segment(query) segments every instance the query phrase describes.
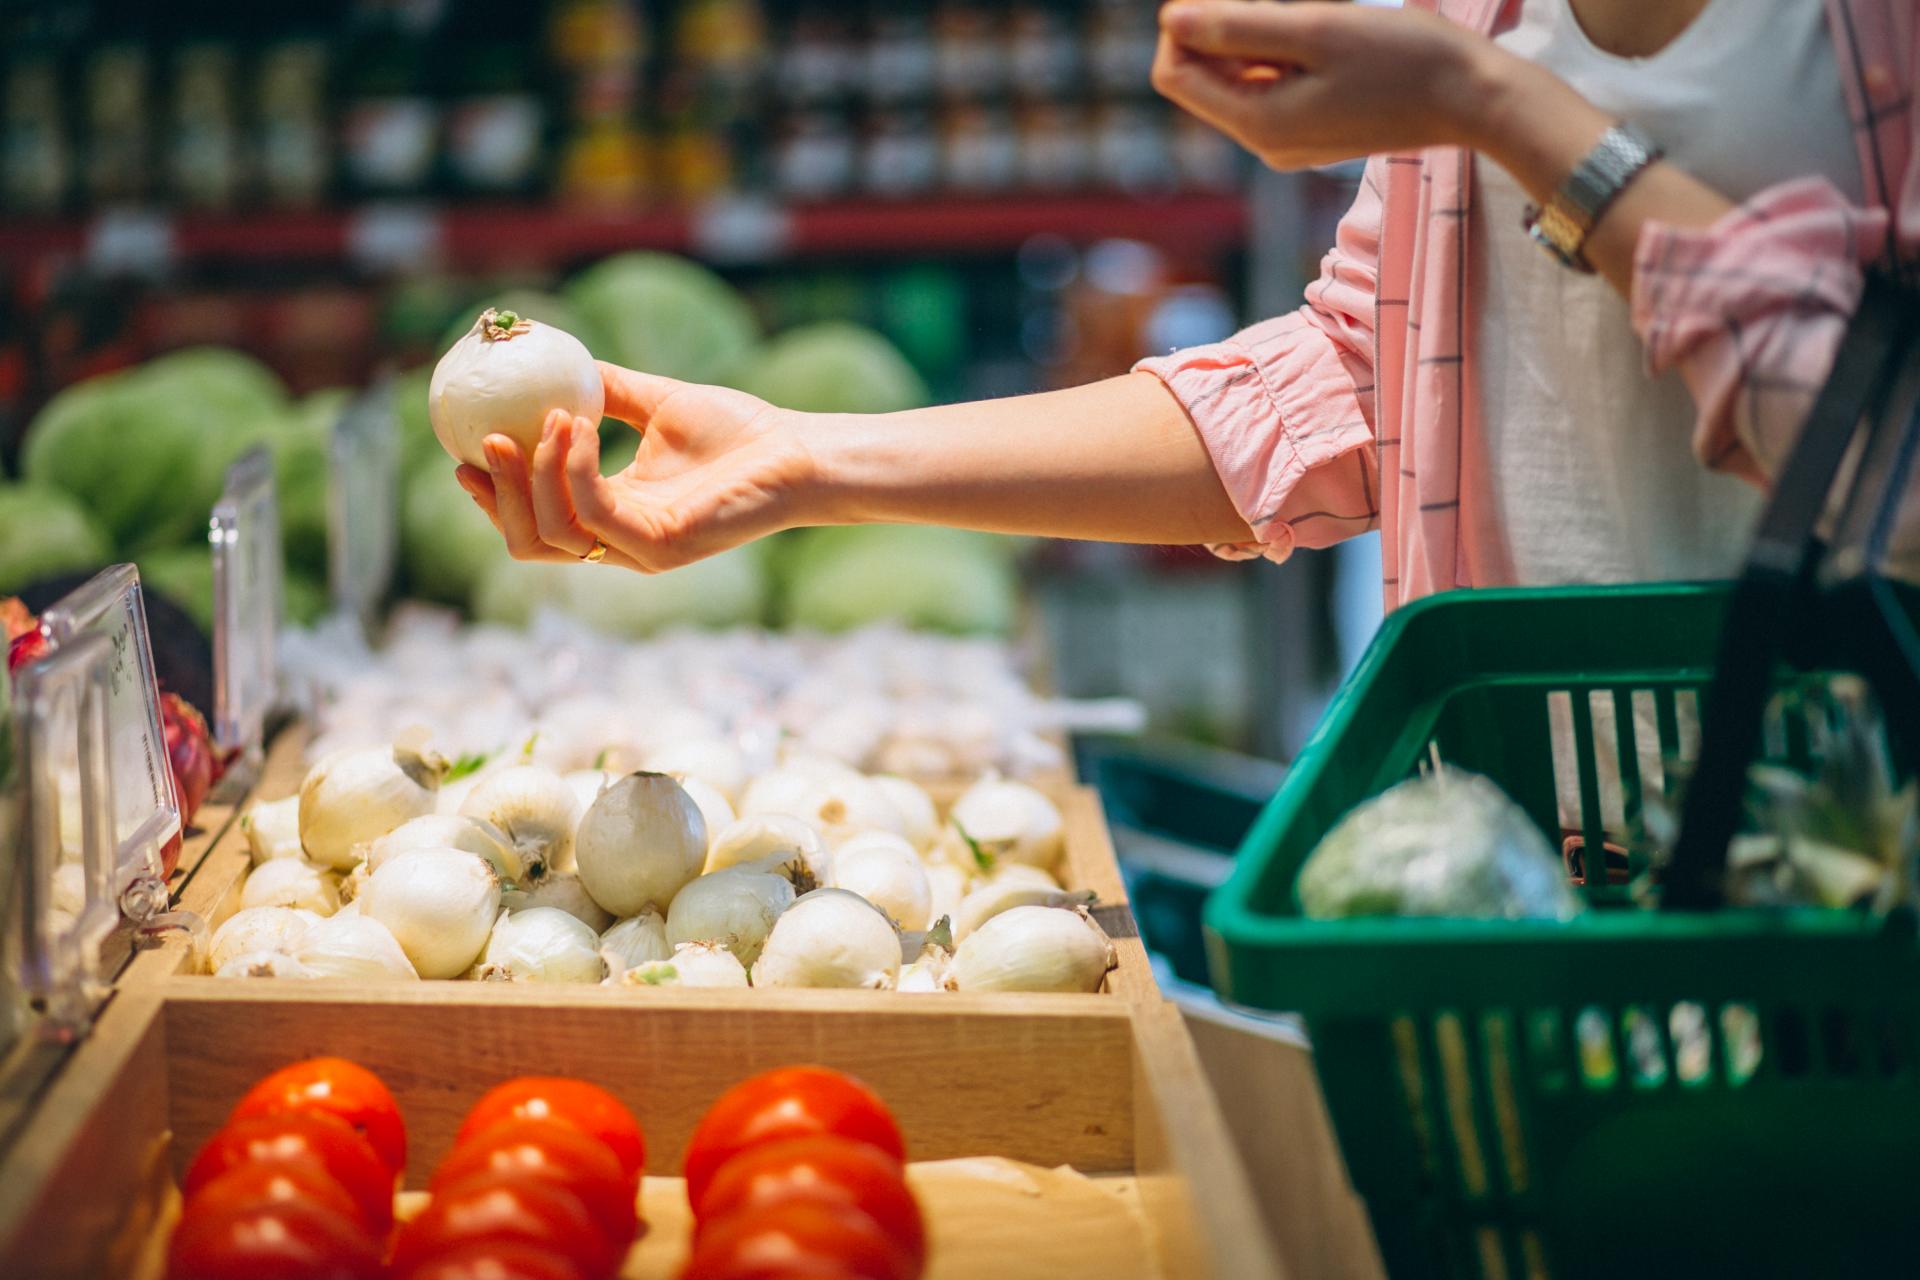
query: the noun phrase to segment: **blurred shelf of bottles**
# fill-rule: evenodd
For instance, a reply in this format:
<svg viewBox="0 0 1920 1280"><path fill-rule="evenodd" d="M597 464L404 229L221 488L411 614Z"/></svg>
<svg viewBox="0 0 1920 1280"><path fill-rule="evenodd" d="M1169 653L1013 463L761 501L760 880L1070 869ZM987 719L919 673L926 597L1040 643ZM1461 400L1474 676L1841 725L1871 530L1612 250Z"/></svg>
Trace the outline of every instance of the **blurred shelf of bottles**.
<svg viewBox="0 0 1920 1280"><path fill-rule="evenodd" d="M538 203L581 214L669 210L746 197L788 204L1102 192L1147 198L1232 194L1243 178L1244 155L1217 134L1154 97L1149 84L1155 6L1142 0L941 0L928 4L827 0L370 0L306 6L223 3L154 5L144 0L9 0L0 10L1 207L10 218L56 222L134 206L209 216L279 214L288 235L303 225L284 216L387 201Z"/></svg>

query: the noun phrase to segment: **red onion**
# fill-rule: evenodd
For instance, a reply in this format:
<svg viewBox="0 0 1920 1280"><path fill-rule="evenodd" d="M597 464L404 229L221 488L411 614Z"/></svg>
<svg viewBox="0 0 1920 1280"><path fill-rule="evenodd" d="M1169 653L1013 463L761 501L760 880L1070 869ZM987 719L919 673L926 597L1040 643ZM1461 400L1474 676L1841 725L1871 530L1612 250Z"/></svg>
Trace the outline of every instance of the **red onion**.
<svg viewBox="0 0 1920 1280"><path fill-rule="evenodd" d="M161 697L162 720L168 756L180 805L183 824L191 820L211 788L215 775L214 754L206 722L199 712L175 694L163 693Z"/></svg>

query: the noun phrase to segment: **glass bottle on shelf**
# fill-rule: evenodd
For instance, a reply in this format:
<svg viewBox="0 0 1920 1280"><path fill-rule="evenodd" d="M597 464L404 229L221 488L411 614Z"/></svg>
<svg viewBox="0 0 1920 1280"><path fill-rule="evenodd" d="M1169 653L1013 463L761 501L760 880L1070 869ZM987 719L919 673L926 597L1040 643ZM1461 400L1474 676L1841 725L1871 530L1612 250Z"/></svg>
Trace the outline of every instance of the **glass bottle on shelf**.
<svg viewBox="0 0 1920 1280"><path fill-rule="evenodd" d="M857 162L858 140L843 113L825 108L789 112L773 161L773 181L778 195L791 200L820 200L844 195L854 184Z"/></svg>
<svg viewBox="0 0 1920 1280"><path fill-rule="evenodd" d="M561 195L573 203L629 208L643 201L649 190L650 159L647 138L638 126L639 114L637 72L630 66L611 65L576 72L571 88L571 118L561 150L557 187Z"/></svg>
<svg viewBox="0 0 1920 1280"><path fill-rule="evenodd" d="M532 63L528 46L488 43L469 49L461 60L464 66L460 87L449 108L446 123L446 151L451 181L460 192L486 195L527 194L540 188L546 139L545 106L536 88L540 68Z"/></svg>
<svg viewBox="0 0 1920 1280"><path fill-rule="evenodd" d="M327 118L328 53L324 42L317 39L293 39L272 44L263 51L258 64L255 99L256 161L260 190L267 203L284 207L313 207L324 201L332 176L332 147Z"/></svg>
<svg viewBox="0 0 1920 1280"><path fill-rule="evenodd" d="M951 101L993 100L1004 94L1012 68L1008 41L1001 14L977 0L945 0L935 16L935 48L936 78L940 96Z"/></svg>
<svg viewBox="0 0 1920 1280"><path fill-rule="evenodd" d="M866 93L873 103L883 106L926 102L933 96L936 82L935 46L932 26L924 14L883 8L875 13L869 31L865 62Z"/></svg>
<svg viewBox="0 0 1920 1280"><path fill-rule="evenodd" d="M0 192L4 193L3 205L10 212L47 216L60 212L69 195L73 177L73 151L63 118L60 73L53 55L35 55L18 59L7 68L4 107L4 135L0 139Z"/></svg>
<svg viewBox="0 0 1920 1280"><path fill-rule="evenodd" d="M726 120L712 105L713 99L704 93L693 68L678 71L663 88L658 113L660 124L655 150L660 186L679 204L698 204L735 188L734 159Z"/></svg>
<svg viewBox="0 0 1920 1280"><path fill-rule="evenodd" d="M878 112L871 118L860 160L861 185L869 194L889 198L904 198L924 194L936 188L940 178L940 145L930 117L925 111L905 108Z"/></svg>
<svg viewBox="0 0 1920 1280"><path fill-rule="evenodd" d="M150 61L144 47L128 44L112 44L97 48L87 57L83 85L86 130L84 172L86 195L95 206L144 200L150 189Z"/></svg>
<svg viewBox="0 0 1920 1280"><path fill-rule="evenodd" d="M442 112L431 91L432 58L427 39L431 32L431 13L414 6L367 3L342 55L341 169L350 191L357 196L393 197L427 195L433 182L441 142Z"/></svg>
<svg viewBox="0 0 1920 1280"><path fill-rule="evenodd" d="M1016 151L1019 180L1023 187L1037 191L1060 191L1084 186L1090 178L1092 139L1083 111L1072 103L1033 102L1020 109L1017 122Z"/></svg>
<svg viewBox="0 0 1920 1280"><path fill-rule="evenodd" d="M1136 0L1096 0L1088 12L1087 44L1093 85L1102 95L1117 96L1137 95L1147 91L1158 37L1155 6L1138 4Z"/></svg>
<svg viewBox="0 0 1920 1280"><path fill-rule="evenodd" d="M644 71L648 48L648 28L642 7L633 0L562 0L551 11L547 33L549 59L566 101L556 180L557 193L570 203L628 209L644 201L649 189L650 147L642 127Z"/></svg>
<svg viewBox="0 0 1920 1280"><path fill-rule="evenodd" d="M234 204L244 179L235 108L235 59L231 47L215 44L192 44L181 47L173 57L172 106L168 144L169 186L177 198L191 207L224 211Z"/></svg>
<svg viewBox="0 0 1920 1280"><path fill-rule="evenodd" d="M973 103L949 105L942 114L942 184L951 191L974 194L1002 191L1015 185L1019 178L1019 147L1012 120L1004 108Z"/></svg>
<svg viewBox="0 0 1920 1280"><path fill-rule="evenodd" d="M803 107L843 102L853 96L861 84L864 68L861 48L849 18L840 8L815 6L802 9L792 17L776 56L774 79L780 98Z"/></svg>
<svg viewBox="0 0 1920 1280"><path fill-rule="evenodd" d="M1016 94L1023 98L1042 100L1060 99L1072 94L1081 86L1082 52L1079 33L1059 6L1039 0L1023 0L1014 7L1010 21L1009 54L1011 80Z"/></svg>
<svg viewBox="0 0 1920 1280"><path fill-rule="evenodd" d="M1129 192L1164 191L1177 185L1168 114L1156 104L1143 100L1114 100L1101 105L1094 113L1093 154L1096 181L1101 185Z"/></svg>

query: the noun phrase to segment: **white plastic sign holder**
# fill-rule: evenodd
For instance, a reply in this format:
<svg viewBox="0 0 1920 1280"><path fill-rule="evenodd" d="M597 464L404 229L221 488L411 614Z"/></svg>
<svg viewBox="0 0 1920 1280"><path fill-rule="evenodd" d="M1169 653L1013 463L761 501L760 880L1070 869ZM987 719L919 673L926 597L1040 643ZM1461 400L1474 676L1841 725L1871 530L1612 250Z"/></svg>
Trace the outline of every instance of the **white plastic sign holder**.
<svg viewBox="0 0 1920 1280"><path fill-rule="evenodd" d="M356 621L365 636L371 635L390 588L397 554L398 472L397 425L390 380L382 380L351 403L334 427L330 440L329 531L329 572L331 601L335 611Z"/></svg>
<svg viewBox="0 0 1920 1280"><path fill-rule="evenodd" d="M4 918L17 943L18 978L34 1034L41 1042L68 1044L85 1033L108 987L101 972L101 947L120 921L113 834L114 792L111 762L113 643L105 634L82 634L16 673L14 734L17 786L9 802L18 807L12 894ZM77 834L80 848L80 895L61 904L54 888L68 839Z"/></svg>
<svg viewBox="0 0 1920 1280"><path fill-rule="evenodd" d="M277 646L283 600L283 556L276 487L271 457L263 446L249 452L228 469L222 496L212 510L208 535L212 559L214 619L214 704L211 728L214 744L247 773L257 769L263 756L266 722L280 698Z"/></svg>
<svg viewBox="0 0 1920 1280"><path fill-rule="evenodd" d="M138 571L131 563L109 567L42 613L42 627L55 654L88 636L101 637L109 647L106 672L107 762L111 781L109 830L113 854L112 882L122 915L144 934L182 926L198 932L205 925L189 913L170 912L162 850L183 836L183 824L162 726L160 699Z"/></svg>

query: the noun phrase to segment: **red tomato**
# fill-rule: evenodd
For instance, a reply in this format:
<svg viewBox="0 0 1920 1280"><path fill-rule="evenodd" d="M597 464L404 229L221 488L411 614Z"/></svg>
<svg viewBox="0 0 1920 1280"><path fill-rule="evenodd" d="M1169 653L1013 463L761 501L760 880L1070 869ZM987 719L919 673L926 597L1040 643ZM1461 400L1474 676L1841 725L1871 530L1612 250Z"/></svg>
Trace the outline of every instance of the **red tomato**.
<svg viewBox="0 0 1920 1280"><path fill-rule="evenodd" d="M629 1179L637 1185L645 1161L644 1137L631 1112L607 1091L589 1083L560 1077L525 1076L504 1082L483 1095L468 1114L455 1138L456 1147L504 1119L521 1117L557 1120L603 1142L613 1153Z"/></svg>
<svg viewBox="0 0 1920 1280"><path fill-rule="evenodd" d="M926 1262L925 1229L919 1206L904 1180L904 1168L888 1154L866 1143L824 1134L765 1143L737 1154L718 1170L695 1209L697 1238L726 1218L756 1212L760 1207L794 1198L822 1200L849 1206L867 1214L921 1266Z"/></svg>
<svg viewBox="0 0 1920 1280"><path fill-rule="evenodd" d="M350 1218L315 1201L292 1201L216 1207L183 1219L170 1242L168 1270L169 1280L376 1280L383 1275L379 1250L363 1229Z"/></svg>
<svg viewBox="0 0 1920 1280"><path fill-rule="evenodd" d="M847 1206L818 1200L790 1199L720 1219L697 1240L692 1256L678 1280L784 1280L788 1277L830 1274L867 1280L916 1280L921 1268L870 1216Z"/></svg>
<svg viewBox="0 0 1920 1280"><path fill-rule="evenodd" d="M303 1156L283 1159L250 1160L236 1165L198 1187L183 1206L183 1220L206 1214L219 1214L248 1206L299 1201L317 1204L352 1220L364 1230L369 1230L360 1204L313 1158Z"/></svg>
<svg viewBox="0 0 1920 1280"><path fill-rule="evenodd" d="M334 1115L361 1133L396 1178L405 1169L406 1129L396 1100L381 1080L371 1072L347 1060L335 1057L320 1057L290 1064L262 1078L241 1100L230 1115L230 1119L289 1111L316 1111Z"/></svg>
<svg viewBox="0 0 1920 1280"><path fill-rule="evenodd" d="M394 1280L586 1280L585 1273L567 1258L542 1247L513 1241L468 1244L437 1253L408 1272L394 1272Z"/></svg>
<svg viewBox="0 0 1920 1280"><path fill-rule="evenodd" d="M400 1231L392 1259L394 1271L403 1273L456 1246L517 1242L552 1251L570 1260L590 1280L612 1276L626 1250L607 1241L578 1197L542 1179L522 1173L493 1171L473 1175L438 1189L429 1206Z"/></svg>
<svg viewBox="0 0 1920 1280"><path fill-rule="evenodd" d="M689 1203L699 1204L709 1181L726 1160L749 1146L780 1139L827 1133L874 1145L901 1163L905 1160L905 1145L897 1124L880 1099L861 1082L848 1075L820 1066L795 1066L766 1072L742 1082L723 1094L704 1115L691 1138L684 1167Z"/></svg>
<svg viewBox="0 0 1920 1280"><path fill-rule="evenodd" d="M377 1237L383 1237L391 1224L395 1179L368 1142L343 1121L323 1112L295 1112L243 1118L231 1121L203 1146L187 1169L182 1191L190 1200L201 1187L236 1166L246 1162L314 1158L360 1207L362 1219Z"/></svg>
<svg viewBox="0 0 1920 1280"><path fill-rule="evenodd" d="M551 1119L515 1118L496 1123L455 1148L436 1170L429 1186L434 1191L485 1171L510 1171L540 1178L576 1195L608 1242L621 1246L631 1241L638 1223L633 1185L608 1147L576 1129Z"/></svg>

